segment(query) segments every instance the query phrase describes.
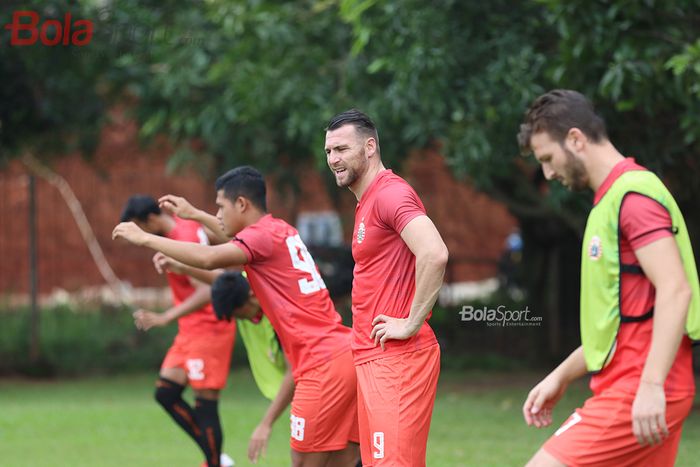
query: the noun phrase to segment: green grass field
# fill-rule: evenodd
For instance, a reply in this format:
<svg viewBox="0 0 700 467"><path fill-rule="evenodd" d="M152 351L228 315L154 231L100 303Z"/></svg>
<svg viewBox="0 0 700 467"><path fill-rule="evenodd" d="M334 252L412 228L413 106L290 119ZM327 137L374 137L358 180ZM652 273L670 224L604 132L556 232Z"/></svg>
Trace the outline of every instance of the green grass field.
<svg viewBox="0 0 700 467"><path fill-rule="evenodd" d="M0 379L0 465L8 467L57 466L175 466L198 466L202 459L192 442L176 427L152 399L153 375L133 375L44 382ZM465 466L518 466L523 464L554 429L536 430L525 426L520 411L524 397L539 375L532 374L467 372L442 374L428 449L428 465L440 467ZM233 373L223 395L221 408L225 433L225 451L234 457L238 466L252 465L245 457L248 437L268 403L257 392L248 371L240 370ZM289 466L288 441L288 417L278 420L266 458L258 465L269 466ZM697 465L696 448L700 439L700 417L696 410L686 423L677 466ZM584 383L571 388L555 415L558 424L588 395Z"/></svg>

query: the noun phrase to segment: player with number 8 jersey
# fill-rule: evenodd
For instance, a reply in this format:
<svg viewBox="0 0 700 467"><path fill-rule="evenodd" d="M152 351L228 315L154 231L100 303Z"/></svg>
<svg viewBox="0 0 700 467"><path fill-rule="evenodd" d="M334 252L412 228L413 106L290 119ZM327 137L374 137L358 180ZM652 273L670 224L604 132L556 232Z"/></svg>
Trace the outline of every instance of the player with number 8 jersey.
<svg viewBox="0 0 700 467"><path fill-rule="evenodd" d="M343 325L314 262L295 228L267 213L265 181L255 168L245 166L234 169L221 176L216 182L218 214L204 223L211 229L222 229L231 242L213 246L187 244L153 236L142 231L135 225L120 224L114 229L113 236L155 249L176 260L195 268L212 269L243 266L254 294L279 337L282 348L292 368L295 385L291 414L291 441L293 465L324 465L355 466L359 456L358 442L357 383L350 345L351 329ZM287 401L278 401L277 407L286 407Z"/></svg>

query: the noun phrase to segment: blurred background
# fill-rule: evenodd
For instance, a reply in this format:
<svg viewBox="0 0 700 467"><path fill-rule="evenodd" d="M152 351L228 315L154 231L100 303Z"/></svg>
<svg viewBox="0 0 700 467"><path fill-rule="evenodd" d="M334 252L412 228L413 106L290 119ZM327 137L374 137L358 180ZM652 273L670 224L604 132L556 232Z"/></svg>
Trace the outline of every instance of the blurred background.
<svg viewBox="0 0 700 467"><path fill-rule="evenodd" d="M214 180L221 172L241 164L253 164L267 176L270 212L296 226L313 253L340 310L348 320L352 263L349 248L356 199L348 190L337 188L326 166L323 148L325 124L332 115L355 106L370 115L378 126L384 163L409 181L417 191L451 252L444 288L431 321L443 348L443 368L455 370L549 368L578 345L578 288L581 238L591 194L571 194L557 184L547 184L533 159L520 157L515 137L526 108L536 96L552 88L574 88L590 97L606 120L611 139L619 150L659 174L671 189L685 215L698 256L700 234L700 0L519 1L315 0L154 0L4 1L0 5L0 296L0 376L75 376L156 369L176 329L137 332L128 313L134 306L167 307L169 297L164 279L152 269L149 251L112 242L109 236L129 195L175 193L214 213ZM463 305L520 310L526 307L542 319L539 326L501 327L459 320ZM245 363L244 352L237 347L234 365Z"/></svg>
<svg viewBox="0 0 700 467"><path fill-rule="evenodd" d="M451 251L445 286L433 323L446 326L443 338L454 352L475 351L555 361L577 345L579 244L590 198L546 183L532 158L519 157L515 137L524 111L535 96L552 88L574 88L588 95L606 118L614 144L662 176L680 203L696 243L700 237L700 212L694 207L700 194L700 51L698 1L553 1L495 2L386 0L264 1L187 0L183 1L3 1L0 59L0 305L22 312L11 332L14 350L3 344L0 371L22 371L19 359L42 360L41 313L30 311L33 296L39 305L73 304L91 298L94 306L119 302L120 283L128 283L136 296L156 298L165 281L150 269L146 251L113 243L109 236L129 195L176 193L214 212L212 182L223 170L252 163L268 176L271 212L295 225L318 258L338 300L349 292L352 262L347 250L355 203L352 193L335 187L323 155L324 124L336 113L355 106L370 114L379 128L384 162L415 186ZM457 324L459 305L478 300L490 305L523 303L544 319L539 329L493 330ZM477 333L460 339L455 332Z"/></svg>

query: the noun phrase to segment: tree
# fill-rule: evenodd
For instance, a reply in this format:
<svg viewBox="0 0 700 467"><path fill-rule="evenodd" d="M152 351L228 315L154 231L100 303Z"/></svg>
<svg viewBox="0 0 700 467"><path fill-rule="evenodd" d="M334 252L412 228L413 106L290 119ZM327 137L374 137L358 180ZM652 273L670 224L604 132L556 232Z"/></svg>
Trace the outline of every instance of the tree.
<svg viewBox="0 0 700 467"><path fill-rule="evenodd" d="M242 163L253 163L293 188L300 178L294 172L301 161L323 167L323 126L334 113L356 106L372 115L381 130L383 156L391 166L398 164L414 149L439 142L455 174L506 204L522 225L533 309L541 309L551 324L550 341L543 350L552 355L564 351L562 343L575 340L576 324L571 311L577 309L578 248L590 198L573 195L557 185L547 186L532 158L520 158L514 138L526 107L539 94L554 87L575 88L590 96L608 121L610 135L619 148L661 174L671 186L685 212L699 252L700 216L691 204L700 194L700 179L697 175L700 138L700 89L697 84L700 67L698 0L588 2L552 0L522 2L438 0L429 4L416 0L299 0L294 2L201 0L122 0L118 2L82 3L97 19L95 42L101 55L79 62L89 71L63 86L86 83L79 89L128 104L146 140L162 133L177 145L171 164L193 163L207 173ZM103 70L98 87L86 87L90 70ZM37 57L38 67L50 57ZM39 131L26 125L28 133Z"/></svg>
<svg viewBox="0 0 700 467"><path fill-rule="evenodd" d="M19 156L30 172L30 257L32 304L30 311L29 352L30 361L36 365L41 364L39 325L40 317L37 305L37 259L35 241L35 210L34 173L58 184L62 193L72 194L69 187L40 162L55 155L75 151L88 155L94 150L104 118L105 102L99 92L99 77L107 62L102 54L80 54L77 47L60 45L48 46L38 41L33 45L13 45L13 29L4 27L0 31L0 74L3 78L3 84L0 88L0 166ZM3 25L15 23L15 12L30 12L37 16L36 30L40 32L48 20L63 25L68 12L78 19L85 18L87 10L76 1L48 1L4 2L0 8L0 19ZM45 27L46 36L53 38L60 36L58 26ZM70 204L72 212L84 215L77 200ZM23 39L31 38L31 33L25 31L19 35ZM91 252L96 251L94 237L89 244ZM20 21L24 24L31 24L25 14ZM91 232L88 226L80 225L82 232ZM101 49L101 44L94 44L93 53ZM100 270L111 271L107 265Z"/></svg>

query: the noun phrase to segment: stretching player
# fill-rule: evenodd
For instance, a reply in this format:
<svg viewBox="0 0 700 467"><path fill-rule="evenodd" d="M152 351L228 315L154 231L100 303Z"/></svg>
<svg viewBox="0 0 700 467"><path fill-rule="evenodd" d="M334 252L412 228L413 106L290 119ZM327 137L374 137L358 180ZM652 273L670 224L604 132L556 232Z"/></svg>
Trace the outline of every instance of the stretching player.
<svg viewBox="0 0 700 467"><path fill-rule="evenodd" d="M145 331L153 327L165 326L174 321L178 322L178 332L162 363L155 398L172 418L195 442L205 455L208 467L233 465L231 459L221 452L223 436L218 409L219 391L225 387L230 365L230 360L235 338L235 324L218 320L209 304L210 296L209 286L184 275L168 272L167 277L172 293L173 306L161 314L141 309L134 313L135 325ZM160 209L154 198L137 194L128 200L121 217L122 222L132 221L145 231L157 236L184 242L206 243L207 237L199 223L169 215ZM187 385L193 388L196 399L195 408L191 407L181 396Z"/></svg>
<svg viewBox="0 0 700 467"><path fill-rule="evenodd" d="M221 176L216 183L219 225L208 225L212 230L223 227L225 235L233 238L232 242L213 246L198 245L174 241L145 232L133 223L121 223L113 230L113 238L123 238L135 244L149 247L185 264L209 270L244 265L251 287L279 337L286 357L292 368L295 386L291 415L291 435L292 461L294 466L322 466L329 465L354 466L357 459L357 441L356 379L349 345L350 329L342 325L340 316L336 311L313 259L294 228L267 213L265 183L261 174L251 167L238 167Z"/></svg>
<svg viewBox="0 0 700 467"><path fill-rule="evenodd" d="M291 402L294 391L294 383L291 370L282 353L277 335L262 310L242 273L235 271L209 271L190 267L157 252L156 256L159 268L194 277L206 283L211 283L211 302L218 319L230 321L234 317L237 321L237 327L246 348L246 352L254 379L262 394L272 402L260 423L255 429L251 437L248 452L249 459L255 464L260 457L264 456L274 423Z"/></svg>

